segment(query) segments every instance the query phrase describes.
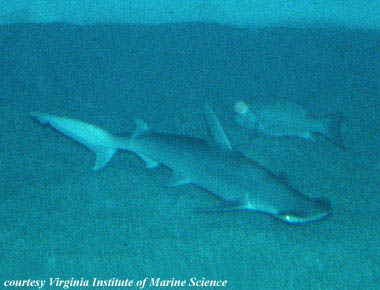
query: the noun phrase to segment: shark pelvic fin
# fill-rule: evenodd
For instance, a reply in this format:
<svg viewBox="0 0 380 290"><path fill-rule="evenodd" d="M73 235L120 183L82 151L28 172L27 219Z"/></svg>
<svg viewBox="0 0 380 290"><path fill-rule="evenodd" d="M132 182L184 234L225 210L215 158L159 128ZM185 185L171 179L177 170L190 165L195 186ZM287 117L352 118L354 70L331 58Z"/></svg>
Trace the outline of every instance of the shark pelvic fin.
<svg viewBox="0 0 380 290"><path fill-rule="evenodd" d="M115 148L99 147L97 148L90 148L96 155L96 159L95 164L93 168L93 170L98 170L104 168L108 163L116 151L116 149Z"/></svg>
<svg viewBox="0 0 380 290"><path fill-rule="evenodd" d="M232 151L232 148L228 139L226 136L224 131L220 123L212 109L208 104L204 104L204 111L208 132L212 139L212 143L218 148L224 151Z"/></svg>
<svg viewBox="0 0 380 290"><path fill-rule="evenodd" d="M145 161L146 165L147 168L150 169L157 167L159 164L159 163L151 159L150 158L140 154L139 157L141 158Z"/></svg>
<svg viewBox="0 0 380 290"><path fill-rule="evenodd" d="M174 186L183 185L189 183L188 179L181 174L176 172L175 171L171 179L168 183L167 185L170 186Z"/></svg>

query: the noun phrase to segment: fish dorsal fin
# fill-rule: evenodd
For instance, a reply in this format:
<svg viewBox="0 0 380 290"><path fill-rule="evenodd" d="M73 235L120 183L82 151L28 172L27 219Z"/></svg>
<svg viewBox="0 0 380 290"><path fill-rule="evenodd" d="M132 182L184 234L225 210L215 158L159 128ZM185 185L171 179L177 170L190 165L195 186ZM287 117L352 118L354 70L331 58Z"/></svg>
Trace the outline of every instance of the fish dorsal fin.
<svg viewBox="0 0 380 290"><path fill-rule="evenodd" d="M136 137L150 132L150 130L146 123L144 122L140 119L135 119L135 131L132 136L132 139Z"/></svg>
<svg viewBox="0 0 380 290"><path fill-rule="evenodd" d="M232 151L232 148L229 141L226 136L222 127L219 121L214 113L212 109L208 104L204 104L204 111L208 132L212 139L212 144L216 146L216 147L225 151Z"/></svg>

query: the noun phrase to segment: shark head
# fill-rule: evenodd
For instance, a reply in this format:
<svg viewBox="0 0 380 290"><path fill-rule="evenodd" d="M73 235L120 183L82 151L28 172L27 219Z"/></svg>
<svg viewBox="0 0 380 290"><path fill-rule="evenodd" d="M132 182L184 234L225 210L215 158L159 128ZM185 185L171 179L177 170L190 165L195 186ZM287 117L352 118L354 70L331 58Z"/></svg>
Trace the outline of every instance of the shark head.
<svg viewBox="0 0 380 290"><path fill-rule="evenodd" d="M294 209L287 211L282 211L275 215L276 217L285 222L291 224L303 224L312 222L320 220L326 218L332 214L332 210L330 200L323 198L315 198L310 200L310 204L306 210L302 209Z"/></svg>

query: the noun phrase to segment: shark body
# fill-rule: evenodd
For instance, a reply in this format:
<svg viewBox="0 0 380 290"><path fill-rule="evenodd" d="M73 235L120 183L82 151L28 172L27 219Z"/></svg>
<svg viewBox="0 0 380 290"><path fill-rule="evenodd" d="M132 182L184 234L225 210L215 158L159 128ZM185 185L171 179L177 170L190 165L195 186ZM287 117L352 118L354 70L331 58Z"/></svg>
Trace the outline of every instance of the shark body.
<svg viewBox="0 0 380 290"><path fill-rule="evenodd" d="M172 169L174 173L172 179L169 184L174 186L189 183L197 185L222 199L226 205L222 210L249 210L267 213L288 223L304 223L321 219L331 214L331 208L328 201L323 199L312 199L302 194L272 172L240 153L233 150L216 116L209 106L205 104L205 114L207 126L211 137L211 142L200 139L180 135L160 133L150 130L145 123L140 120L136 120L136 132L130 137L121 137L113 135L97 127L77 120L40 113L32 113L31 115L42 123L48 124L60 132L84 145L93 151L97 156L94 168L96 170L105 166L117 149L126 150L135 153L145 161L148 168L152 168L162 164Z"/></svg>

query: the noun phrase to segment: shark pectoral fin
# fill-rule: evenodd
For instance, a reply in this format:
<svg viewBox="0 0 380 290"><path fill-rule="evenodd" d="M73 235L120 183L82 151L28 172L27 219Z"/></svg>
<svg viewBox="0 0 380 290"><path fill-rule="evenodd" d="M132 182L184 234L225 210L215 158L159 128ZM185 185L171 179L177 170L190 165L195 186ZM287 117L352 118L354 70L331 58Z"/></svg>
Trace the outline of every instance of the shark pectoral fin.
<svg viewBox="0 0 380 290"><path fill-rule="evenodd" d="M224 203L220 205L215 207L207 208L199 208L195 211L197 212L200 213L218 213L229 212L238 211L253 210L246 204L230 202L222 202Z"/></svg>
<svg viewBox="0 0 380 290"><path fill-rule="evenodd" d="M189 180L181 174L179 173L174 173L170 181L169 181L167 185L170 186L174 186L183 185L189 183Z"/></svg>
<svg viewBox="0 0 380 290"><path fill-rule="evenodd" d="M101 147L91 147L93 148L89 148L96 154L96 159L95 164L93 168L93 170L97 170L101 169L106 166L108 162L109 162L113 155L116 151L117 150L113 148Z"/></svg>

